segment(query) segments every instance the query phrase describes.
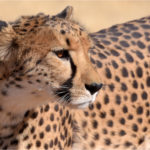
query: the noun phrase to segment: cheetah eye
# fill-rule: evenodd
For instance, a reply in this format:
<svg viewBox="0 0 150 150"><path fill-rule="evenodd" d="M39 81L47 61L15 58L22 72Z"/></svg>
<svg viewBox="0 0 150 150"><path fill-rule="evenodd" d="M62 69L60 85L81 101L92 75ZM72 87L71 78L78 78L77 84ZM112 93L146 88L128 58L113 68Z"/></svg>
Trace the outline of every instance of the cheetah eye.
<svg viewBox="0 0 150 150"><path fill-rule="evenodd" d="M63 59L64 59L68 60L70 56L69 57L69 52L66 50L57 50L59 51L54 51L54 52L58 58Z"/></svg>

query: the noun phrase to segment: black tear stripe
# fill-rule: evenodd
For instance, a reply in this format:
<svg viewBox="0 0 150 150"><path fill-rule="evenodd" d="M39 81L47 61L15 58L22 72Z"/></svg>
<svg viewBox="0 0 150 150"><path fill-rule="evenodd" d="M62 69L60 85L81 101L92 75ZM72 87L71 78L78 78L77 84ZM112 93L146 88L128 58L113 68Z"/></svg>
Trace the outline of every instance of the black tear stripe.
<svg viewBox="0 0 150 150"><path fill-rule="evenodd" d="M56 95L63 98L68 102L72 101L71 100L70 97L71 99L71 95L70 88L72 88L73 84L72 82L74 77L75 77L76 71L76 67L71 57L70 55L70 60L72 72L71 77L60 86L65 88L59 88L55 93Z"/></svg>

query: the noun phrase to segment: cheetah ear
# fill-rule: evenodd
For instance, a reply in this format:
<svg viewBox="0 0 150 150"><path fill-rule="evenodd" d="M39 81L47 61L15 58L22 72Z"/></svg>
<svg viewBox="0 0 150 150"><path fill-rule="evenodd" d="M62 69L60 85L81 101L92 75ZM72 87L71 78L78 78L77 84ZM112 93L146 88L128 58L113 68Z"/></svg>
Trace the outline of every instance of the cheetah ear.
<svg viewBox="0 0 150 150"><path fill-rule="evenodd" d="M73 11L73 7L71 6L67 6L63 11L56 15L56 17L57 17L69 20L72 18Z"/></svg>
<svg viewBox="0 0 150 150"><path fill-rule="evenodd" d="M5 21L1 21L0 19L0 31L3 29L1 28L8 27L8 25Z"/></svg>
<svg viewBox="0 0 150 150"><path fill-rule="evenodd" d="M9 61L14 53L15 53L14 50L15 49L14 46L14 42L16 39L16 34L11 25L4 21L0 21L0 62L2 62Z"/></svg>

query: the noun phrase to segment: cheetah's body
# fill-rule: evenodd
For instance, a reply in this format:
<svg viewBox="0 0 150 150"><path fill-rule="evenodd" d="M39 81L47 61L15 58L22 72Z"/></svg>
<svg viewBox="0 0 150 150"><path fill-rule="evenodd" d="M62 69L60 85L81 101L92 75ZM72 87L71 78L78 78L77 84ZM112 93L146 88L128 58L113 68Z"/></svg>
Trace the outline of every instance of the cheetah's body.
<svg viewBox="0 0 150 150"><path fill-rule="evenodd" d="M104 85L95 102L89 106L89 108L82 110L72 109L62 106L57 103L53 103L42 106L26 114L24 121L17 129L15 134L11 138L7 138L7 142L1 145L7 145L8 148L13 147L20 149L47 149L82 150L150 150L150 42L150 17L140 19L119 25L88 35L92 38L95 45L89 51L91 61L95 66Z"/></svg>
<svg viewBox="0 0 150 150"><path fill-rule="evenodd" d="M76 120L80 130L77 134L80 138L79 139L79 143L74 144L74 150L76 149L85 150L83 149L108 150L149 150L150 148L150 17L146 17L141 19L114 26L110 28L94 33L89 35L94 39L95 43L95 49L91 50L90 54L92 63L95 64L105 86L103 90L100 93L93 105L86 110L75 113L75 120Z"/></svg>

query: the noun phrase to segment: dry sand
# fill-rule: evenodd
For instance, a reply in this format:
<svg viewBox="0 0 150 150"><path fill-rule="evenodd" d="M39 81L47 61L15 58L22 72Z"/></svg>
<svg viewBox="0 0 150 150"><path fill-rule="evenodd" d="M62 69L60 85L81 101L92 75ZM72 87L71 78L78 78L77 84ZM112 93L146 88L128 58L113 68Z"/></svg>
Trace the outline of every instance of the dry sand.
<svg viewBox="0 0 150 150"><path fill-rule="evenodd" d="M68 5L70 5L74 7L74 18L77 20L89 30L89 31L93 32L109 26L114 25L112 24L122 23L129 20L136 19L141 17L150 15L150 1L146 1L142 0L141 1L123 0L118 1L112 0L106 0L92 1L86 0L78 1L80 0L69 1L57 0L53 1L49 0L25 0L13 0L8 1L6 0L0 0L0 19L7 20L11 21L12 20L16 19L18 16L23 15L28 15L35 14L39 12L44 12L44 13L53 15L59 12L63 9Z"/></svg>

